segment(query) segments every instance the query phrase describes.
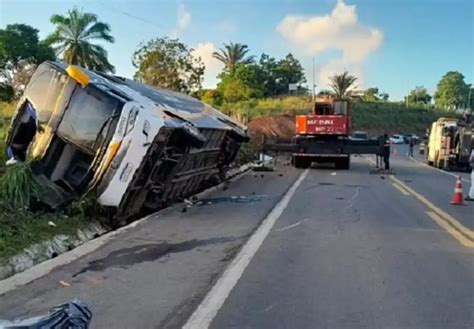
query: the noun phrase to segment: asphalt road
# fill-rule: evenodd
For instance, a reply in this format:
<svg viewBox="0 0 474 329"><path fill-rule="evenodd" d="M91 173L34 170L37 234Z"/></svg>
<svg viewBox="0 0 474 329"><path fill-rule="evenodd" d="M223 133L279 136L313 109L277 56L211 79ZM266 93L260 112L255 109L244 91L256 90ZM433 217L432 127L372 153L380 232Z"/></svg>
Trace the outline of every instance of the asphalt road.
<svg viewBox="0 0 474 329"><path fill-rule="evenodd" d="M241 328L339 328L389 328L474 329L474 249L465 247L426 213L432 210L410 194L403 193L393 185L392 179L369 174L367 161L355 157L351 171L337 171L334 177L332 170L312 170L300 187L223 305L211 325L212 329ZM399 180L409 182L414 190L425 194L442 209L464 223L473 223L474 204L457 208L448 204L453 185L452 177L424 167L400 155L392 159Z"/></svg>
<svg viewBox="0 0 474 329"><path fill-rule="evenodd" d="M180 328L201 299L242 245L295 180L299 172L289 166L283 166L271 173L249 173L229 186L227 190L217 190L201 200L202 204L193 206L182 213L183 204L176 205L159 213L136 227L116 236L114 240L82 258L57 268L49 274L22 287L0 296L0 319L24 318L46 313L52 307L77 297L87 302L93 313L92 328ZM67 287L60 284L61 280L71 285Z"/></svg>
<svg viewBox="0 0 474 329"><path fill-rule="evenodd" d="M312 328L462 329L474 329L474 240L470 241L474 222L474 203L463 206L449 205L455 177L427 167L406 157L401 149L391 163L397 172L396 179L368 173L372 166L367 158L353 157L351 170L312 169L296 190L290 201L223 304L209 327L214 329L239 328ZM280 165L274 173L250 173L233 184L225 191L216 191L200 206L194 206L182 213L182 205L174 206L133 229L122 234L100 249L76 261L58 268L48 275L0 297L0 318L26 317L45 312L52 306L76 297L88 302L94 313L92 328L181 328L242 247L303 171ZM59 285L61 280L71 283L70 288Z"/></svg>

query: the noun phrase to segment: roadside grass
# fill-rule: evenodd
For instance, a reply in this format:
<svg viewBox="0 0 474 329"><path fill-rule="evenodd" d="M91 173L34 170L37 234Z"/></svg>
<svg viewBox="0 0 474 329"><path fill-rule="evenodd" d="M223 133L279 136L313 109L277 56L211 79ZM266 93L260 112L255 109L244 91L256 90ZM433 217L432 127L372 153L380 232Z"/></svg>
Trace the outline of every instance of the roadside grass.
<svg viewBox="0 0 474 329"><path fill-rule="evenodd" d="M13 115L17 105L13 102L0 102L0 176L5 170L5 163L7 159L6 155L6 151L5 142L7 132L10 122L11 118Z"/></svg>
<svg viewBox="0 0 474 329"><path fill-rule="evenodd" d="M4 264L12 257L21 253L24 249L41 242L49 240L58 235L65 235L72 238L77 237L78 230L88 227L93 221L80 215L71 216L61 213L39 213L20 209L15 211L0 209L0 265ZM54 226L50 225L50 222L54 223Z"/></svg>
<svg viewBox="0 0 474 329"><path fill-rule="evenodd" d="M250 142L243 144L240 149L238 154L237 163L240 165L242 165L258 160L261 149L262 148L258 146L251 141Z"/></svg>
<svg viewBox="0 0 474 329"><path fill-rule="evenodd" d="M7 161L6 150L5 141L6 137L6 133L7 127L3 124L2 119L1 117L0 119L0 175L2 175L5 170L5 162Z"/></svg>
<svg viewBox="0 0 474 329"><path fill-rule="evenodd" d="M87 228L90 224L99 222L105 227L107 223L92 198L74 202L66 208L55 212L37 211L31 211L30 207L33 199L42 198L41 192L48 194L48 187L35 185L31 178L31 172L28 164L20 164L5 169L6 153L5 140L10 121L16 108L16 103L0 102L0 265L4 264L12 257L21 253L24 249L41 242L47 241L59 235L65 235L73 239L77 237L78 230Z"/></svg>
<svg viewBox="0 0 474 329"><path fill-rule="evenodd" d="M354 104L353 108L352 123L354 129L368 131L369 133L378 134L386 133L390 134L397 133L411 133L424 134L426 129L430 127L432 122L436 121L439 117L456 117L455 113L435 109L409 108L408 109L401 105L396 104L372 103L364 103L360 102Z"/></svg>

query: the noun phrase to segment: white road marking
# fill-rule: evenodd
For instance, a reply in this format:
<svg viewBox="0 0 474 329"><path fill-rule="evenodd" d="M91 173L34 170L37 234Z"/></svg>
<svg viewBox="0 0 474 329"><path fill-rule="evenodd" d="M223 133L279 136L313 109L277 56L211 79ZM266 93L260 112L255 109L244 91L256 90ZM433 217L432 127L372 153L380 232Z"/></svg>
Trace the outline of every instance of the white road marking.
<svg viewBox="0 0 474 329"><path fill-rule="evenodd" d="M211 323L234 287L242 276L246 268L258 250L278 219L286 208L297 189L306 177L310 169L306 169L299 177L279 202L268 215L242 248L236 257L231 263L194 312L183 327L183 329L207 329Z"/></svg>
<svg viewBox="0 0 474 329"><path fill-rule="evenodd" d="M412 160L416 162L434 170L436 170L445 174L448 175L458 178L461 175L457 174L451 173L441 169L434 167L428 165L428 164L421 161L415 158L409 158ZM470 183L470 180L465 178L461 177L462 180L468 183Z"/></svg>
<svg viewBox="0 0 474 329"><path fill-rule="evenodd" d="M298 226L304 222L308 220L306 219L304 219L300 221L291 225L283 227L283 228L277 229L274 231L279 232L284 231Z"/></svg>

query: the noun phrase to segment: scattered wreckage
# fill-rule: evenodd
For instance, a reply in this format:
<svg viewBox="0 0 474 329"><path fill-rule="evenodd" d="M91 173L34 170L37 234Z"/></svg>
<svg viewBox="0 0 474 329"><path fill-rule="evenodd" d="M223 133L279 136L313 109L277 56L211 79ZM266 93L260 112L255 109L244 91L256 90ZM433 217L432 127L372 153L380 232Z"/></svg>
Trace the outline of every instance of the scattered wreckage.
<svg viewBox="0 0 474 329"><path fill-rule="evenodd" d="M113 210L118 220L126 220L142 213L154 211L162 208L171 202L187 197L222 179L231 164L235 160L241 144L248 141L247 127L198 100L186 95L162 89L158 89L139 82L102 73L89 71L79 67L48 61L39 65L20 100L7 137L8 163L31 160L34 173L46 178L61 190L65 200L95 192L101 205Z"/></svg>

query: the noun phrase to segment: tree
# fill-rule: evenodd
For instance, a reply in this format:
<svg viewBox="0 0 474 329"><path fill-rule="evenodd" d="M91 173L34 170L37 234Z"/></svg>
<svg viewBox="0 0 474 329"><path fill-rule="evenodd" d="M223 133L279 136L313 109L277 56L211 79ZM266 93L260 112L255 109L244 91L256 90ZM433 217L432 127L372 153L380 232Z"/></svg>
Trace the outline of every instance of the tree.
<svg viewBox="0 0 474 329"><path fill-rule="evenodd" d="M336 97L337 98L341 98L345 96L350 88L353 87L354 84L357 79L356 77L351 75L346 71L344 73L330 77L331 84L330 84L335 93Z"/></svg>
<svg viewBox="0 0 474 329"><path fill-rule="evenodd" d="M278 88L275 75L276 73L277 63L275 59L264 53L260 57L259 63L258 63L260 67L263 80L264 96L270 96L277 95Z"/></svg>
<svg viewBox="0 0 474 329"><path fill-rule="evenodd" d="M0 83L0 101L11 101L14 97L14 90L12 86L8 84L4 83Z"/></svg>
<svg viewBox="0 0 474 329"><path fill-rule="evenodd" d="M378 88L374 87L366 89L363 96L363 100L367 102L375 102L379 100L379 92Z"/></svg>
<svg viewBox="0 0 474 329"><path fill-rule="evenodd" d="M218 77L222 80L218 83L217 88L218 92L223 96L224 101L229 102L236 102L246 100L252 98L259 98L263 96L263 83L261 83L261 72L259 66L252 64L253 65L238 64L232 72L223 71Z"/></svg>
<svg viewBox="0 0 474 329"><path fill-rule="evenodd" d="M224 49L219 47L219 52L214 52L212 56L220 61L225 65L225 69L229 72L233 72L233 71L238 64L249 64L254 62L254 56L246 56L249 51L248 46L243 44L237 43L232 43L232 42L228 44L224 44Z"/></svg>
<svg viewBox="0 0 474 329"><path fill-rule="evenodd" d="M203 102L213 106L219 106L222 104L223 98L221 92L215 89L203 89L205 90L201 90L201 93L200 98Z"/></svg>
<svg viewBox="0 0 474 329"><path fill-rule="evenodd" d="M7 25L5 29L0 29L0 80L3 80L3 90L7 91L4 96L10 95L12 97L21 95L33 72L36 67L36 65L46 60L54 60L55 58L53 49L45 44L44 42L39 40L38 30L28 25L22 24Z"/></svg>
<svg viewBox="0 0 474 329"><path fill-rule="evenodd" d="M174 90L179 92L190 93L195 90L200 89L204 73L205 67L200 58L195 58L191 53L193 49L180 42L178 39L156 38L151 40L145 44L141 44L138 50L134 53L132 63L137 70L133 78L154 86Z"/></svg>
<svg viewBox="0 0 474 329"><path fill-rule="evenodd" d="M453 71L448 72L442 77L437 86L437 90L434 95L436 105L446 108L451 109L455 109L467 105L470 85L466 84L464 80L464 75L459 72Z"/></svg>
<svg viewBox="0 0 474 329"><path fill-rule="evenodd" d="M103 22L99 21L96 14L83 12L76 8L68 11L66 15L53 15L50 20L56 26L56 30L47 37L47 42L55 47L56 52L66 63L82 66L92 70L107 72L114 72L114 66L110 64L107 58L107 51L101 46L91 42L95 40L113 43L115 39L110 35L111 30L109 25Z"/></svg>
<svg viewBox="0 0 474 329"><path fill-rule="evenodd" d="M305 83L306 80L303 69L299 61L290 53L284 58L280 60L275 67L273 75L275 79L277 85L276 90L277 95L285 94L288 92L289 84L296 84Z"/></svg>
<svg viewBox="0 0 474 329"><path fill-rule="evenodd" d="M251 98L252 92L250 88L246 86L244 82L238 79L233 79L229 77L226 79L225 77L218 85L218 91L221 92L223 97L226 102L231 103L247 100Z"/></svg>
<svg viewBox="0 0 474 329"><path fill-rule="evenodd" d="M405 97L406 101L408 96L408 103L411 104L418 104L427 105L431 103L432 96L428 94L427 89L422 86L418 86L414 88L416 89L411 90L409 95Z"/></svg>
<svg viewBox="0 0 474 329"><path fill-rule="evenodd" d="M379 96L382 100L382 101L387 102L389 99L389 94L387 93L380 93Z"/></svg>

